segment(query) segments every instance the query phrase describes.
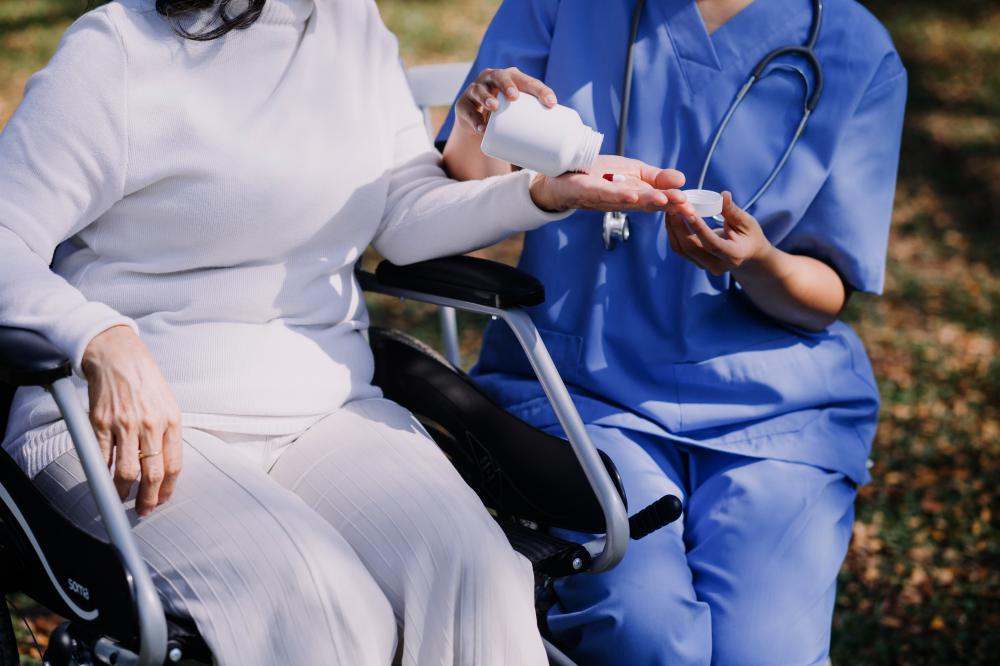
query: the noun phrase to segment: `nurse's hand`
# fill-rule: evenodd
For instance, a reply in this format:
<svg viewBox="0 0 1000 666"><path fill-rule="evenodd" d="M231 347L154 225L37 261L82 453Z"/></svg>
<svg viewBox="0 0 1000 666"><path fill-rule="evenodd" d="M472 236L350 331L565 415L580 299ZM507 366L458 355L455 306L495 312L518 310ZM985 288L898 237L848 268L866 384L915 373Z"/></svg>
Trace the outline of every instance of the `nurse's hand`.
<svg viewBox="0 0 1000 666"><path fill-rule="evenodd" d="M539 174L531 181L530 192L533 200L539 208L549 211L563 211L575 208L604 211L636 210L645 211L662 211L671 203L680 204L684 202L683 196L676 188L682 186L685 180L684 175L676 170L653 167L638 160L618 156L600 155L589 173L567 173L557 177L550 177ZM609 181L604 178L604 174L615 174L624 177Z"/></svg>
<svg viewBox="0 0 1000 666"><path fill-rule="evenodd" d="M712 230L694 211L688 202L673 204L666 211L666 224L672 250L716 275L729 271L757 307L779 321L812 331L823 330L836 320L845 305L849 293L847 285L830 265L812 257L785 252L773 246L767 239L755 218L734 205L730 193L724 191L722 213L725 219L724 228Z"/></svg>
<svg viewBox="0 0 1000 666"><path fill-rule="evenodd" d="M456 118L469 129L478 134L482 134L492 112L499 108L498 93L503 92L508 99L517 99L520 91L534 95L547 107L554 107L557 103L555 93L541 81L521 72L515 67L501 69L484 69L464 91L456 104Z"/></svg>
<svg viewBox="0 0 1000 666"><path fill-rule="evenodd" d="M671 248L676 253L715 275L735 270L746 264L763 258L774 249L764 234L761 227L755 218L735 205L729 192L723 192L723 207L722 212L725 222L722 228L710 228L686 200L672 204L666 208L666 227Z"/></svg>
<svg viewBox="0 0 1000 666"><path fill-rule="evenodd" d="M181 413L177 403L155 360L141 339L127 326L114 326L95 336L86 347L81 366L88 382L90 405L90 420L105 460L109 466L114 465L114 483L122 501L127 497L134 483L140 480L136 499L136 512L145 517L159 504L167 501L174 489L182 465Z"/></svg>

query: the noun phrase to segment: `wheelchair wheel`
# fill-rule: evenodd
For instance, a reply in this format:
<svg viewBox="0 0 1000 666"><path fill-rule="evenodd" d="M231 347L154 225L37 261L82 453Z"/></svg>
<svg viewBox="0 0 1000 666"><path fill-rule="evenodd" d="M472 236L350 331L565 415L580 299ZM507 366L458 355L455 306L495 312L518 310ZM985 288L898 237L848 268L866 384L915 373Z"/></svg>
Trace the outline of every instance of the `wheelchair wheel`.
<svg viewBox="0 0 1000 666"><path fill-rule="evenodd" d="M17 642L13 628L13 619L9 607L6 602L6 597L4 597L4 605L0 612L0 666L19 666L20 661L18 651Z"/></svg>

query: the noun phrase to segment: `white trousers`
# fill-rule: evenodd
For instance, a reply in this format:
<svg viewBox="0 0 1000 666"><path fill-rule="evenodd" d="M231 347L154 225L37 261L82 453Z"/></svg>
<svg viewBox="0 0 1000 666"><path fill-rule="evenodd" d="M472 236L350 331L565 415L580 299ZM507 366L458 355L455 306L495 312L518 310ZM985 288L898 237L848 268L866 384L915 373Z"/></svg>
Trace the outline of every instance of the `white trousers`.
<svg viewBox="0 0 1000 666"><path fill-rule="evenodd" d="M139 546L169 612L193 618L220 665L299 665L388 666L397 650L397 626L402 628L401 662L406 665L531 665L547 663L535 622L531 566L514 551L476 496L407 411L388 400L354 401L321 421L283 448L269 472L237 446L203 430L184 429L184 466L173 498L146 518L138 519L131 500L127 505ZM61 456L35 477L35 483L72 521L104 537L75 452Z"/></svg>

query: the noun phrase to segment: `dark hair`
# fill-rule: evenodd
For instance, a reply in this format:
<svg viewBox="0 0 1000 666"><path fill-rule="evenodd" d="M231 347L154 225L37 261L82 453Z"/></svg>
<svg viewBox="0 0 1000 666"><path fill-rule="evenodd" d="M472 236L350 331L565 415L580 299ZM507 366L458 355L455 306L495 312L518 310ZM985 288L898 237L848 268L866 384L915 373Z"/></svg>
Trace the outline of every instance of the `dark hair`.
<svg viewBox="0 0 1000 666"><path fill-rule="evenodd" d="M200 41L207 41L219 38L234 29L246 29L257 21L267 0L247 0L246 7L240 14L229 15L228 10L232 0L156 0L155 4L157 12L170 20L175 31L184 38ZM218 24L212 29L193 34L181 26L179 20L193 14L214 8L217 15Z"/></svg>
<svg viewBox="0 0 1000 666"><path fill-rule="evenodd" d="M238 14L230 15L228 11L233 0L156 0L155 7L158 13L168 19L176 33L185 38L198 41L208 41L216 39L235 29L246 29L258 20L267 0L246 0L246 8ZM216 16L212 23L216 26L203 32L191 33L180 24L183 19L214 8ZM110 0L90 0L89 6L104 4Z"/></svg>

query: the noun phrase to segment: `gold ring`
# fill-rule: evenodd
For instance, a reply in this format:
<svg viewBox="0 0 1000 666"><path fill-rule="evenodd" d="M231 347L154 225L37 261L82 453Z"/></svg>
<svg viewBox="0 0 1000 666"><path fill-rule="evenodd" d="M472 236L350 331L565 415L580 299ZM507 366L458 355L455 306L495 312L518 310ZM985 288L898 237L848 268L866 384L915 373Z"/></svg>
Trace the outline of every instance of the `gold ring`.
<svg viewBox="0 0 1000 666"><path fill-rule="evenodd" d="M139 459L140 461L146 458L158 456L162 453L162 450L157 450L153 452L145 453L140 452Z"/></svg>

